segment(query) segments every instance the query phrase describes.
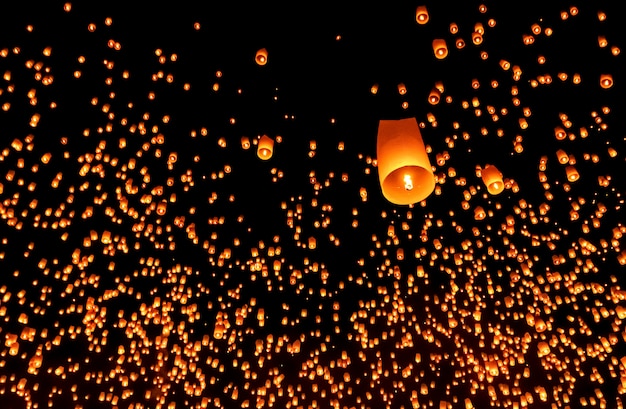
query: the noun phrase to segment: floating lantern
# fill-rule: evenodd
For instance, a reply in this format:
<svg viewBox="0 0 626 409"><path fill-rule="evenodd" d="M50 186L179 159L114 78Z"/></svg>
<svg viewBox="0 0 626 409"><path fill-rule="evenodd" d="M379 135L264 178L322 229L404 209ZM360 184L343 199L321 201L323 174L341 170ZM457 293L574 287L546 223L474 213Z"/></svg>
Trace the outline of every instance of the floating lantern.
<svg viewBox="0 0 626 409"><path fill-rule="evenodd" d="M428 98L428 102L433 105L435 105L439 103L441 98L441 93L438 88L433 88L430 93Z"/></svg>
<svg viewBox="0 0 626 409"><path fill-rule="evenodd" d="M483 39L482 34L481 34L478 32L474 32L470 35L472 36L472 41L474 45L479 45L482 43Z"/></svg>
<svg viewBox="0 0 626 409"><path fill-rule="evenodd" d="M429 20L429 15L427 10L425 6L418 6L416 12L416 22L421 25L426 24Z"/></svg>
<svg viewBox="0 0 626 409"><path fill-rule="evenodd" d="M268 59L268 54L266 48L261 48L263 49L260 49L256 52L255 61L257 64L262 66L266 64Z"/></svg>
<svg viewBox="0 0 626 409"><path fill-rule="evenodd" d="M482 168L481 174L483 182L487 188L488 192L493 195L496 195L500 193L504 190L504 185L502 173L493 165L487 165L483 170Z"/></svg>
<svg viewBox="0 0 626 409"><path fill-rule="evenodd" d="M263 160L267 160L272 157L273 151L274 141L266 135L263 135L260 139L258 145L257 154L259 158Z"/></svg>
<svg viewBox="0 0 626 409"><path fill-rule="evenodd" d="M444 39L434 39L432 45L435 56L438 59L444 59L448 54L448 49L446 43Z"/></svg>
<svg viewBox="0 0 626 409"><path fill-rule="evenodd" d="M435 187L435 179L422 138L417 122L414 117L398 120L381 120L379 124L377 142L377 154L379 177L382 192L386 199L395 204L404 205L412 204L423 200L431 194Z"/></svg>
<svg viewBox="0 0 626 409"><path fill-rule="evenodd" d="M611 74L602 74L600 77L600 85L603 89L607 89L612 87L613 85L613 79Z"/></svg>
<svg viewBox="0 0 626 409"><path fill-rule="evenodd" d="M573 182L577 181L579 178L579 174L575 167L573 166L567 166L566 168L566 172L568 181Z"/></svg>

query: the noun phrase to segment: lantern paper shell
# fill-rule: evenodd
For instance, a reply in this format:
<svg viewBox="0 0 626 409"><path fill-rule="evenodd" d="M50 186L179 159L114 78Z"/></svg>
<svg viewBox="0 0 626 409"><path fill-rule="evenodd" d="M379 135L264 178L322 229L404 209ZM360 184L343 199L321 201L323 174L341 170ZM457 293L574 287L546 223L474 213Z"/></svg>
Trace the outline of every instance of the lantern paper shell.
<svg viewBox="0 0 626 409"><path fill-rule="evenodd" d="M263 135L260 139L258 145L257 154L259 158L263 160L267 160L272 157L273 151L274 141L266 135Z"/></svg>
<svg viewBox="0 0 626 409"><path fill-rule="evenodd" d="M502 173L493 165L487 165L481 172L483 182L487 188L488 192L493 195L500 194L504 189L504 185Z"/></svg>
<svg viewBox="0 0 626 409"><path fill-rule="evenodd" d="M262 65L261 66L266 64L268 59L268 54L266 48L261 48L263 49L260 49L256 52L255 61L258 65Z"/></svg>
<svg viewBox="0 0 626 409"><path fill-rule="evenodd" d="M412 117L399 120L381 120L379 124L377 142L377 155L379 178L382 192L385 198L394 204L403 205L413 204L422 201L432 193L435 187L435 179L416 119Z"/></svg>

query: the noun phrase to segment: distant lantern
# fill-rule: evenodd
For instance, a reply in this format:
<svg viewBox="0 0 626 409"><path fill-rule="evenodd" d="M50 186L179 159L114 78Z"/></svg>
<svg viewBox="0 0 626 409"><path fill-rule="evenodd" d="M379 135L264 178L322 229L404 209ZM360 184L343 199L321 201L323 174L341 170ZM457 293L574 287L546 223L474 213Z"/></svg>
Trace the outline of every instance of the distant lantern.
<svg viewBox="0 0 626 409"><path fill-rule="evenodd" d="M247 150L248 149L250 148L250 141L248 137L244 136L242 137L241 138L241 144L242 148Z"/></svg>
<svg viewBox="0 0 626 409"><path fill-rule="evenodd" d="M259 158L263 160L267 160L272 157L273 151L274 142L271 138L264 134L260 139L258 145L257 154Z"/></svg>
<svg viewBox="0 0 626 409"><path fill-rule="evenodd" d="M405 95L407 91L406 87L404 83L399 83L398 86L398 91L400 95Z"/></svg>
<svg viewBox="0 0 626 409"><path fill-rule="evenodd" d="M565 164L569 163L569 157L565 151L561 149L560 149L556 151L557 158L560 164Z"/></svg>
<svg viewBox="0 0 626 409"><path fill-rule="evenodd" d="M504 185L502 173L493 165L487 165L483 170L482 168L481 174L483 182L487 188L488 192L493 195L500 194L504 189Z"/></svg>
<svg viewBox="0 0 626 409"><path fill-rule="evenodd" d="M416 22L419 24L426 24L429 20L429 15L427 10L425 6L418 6L416 12Z"/></svg>
<svg viewBox="0 0 626 409"><path fill-rule="evenodd" d="M600 77L600 85L603 89L607 89L612 87L613 85L613 79L611 74L602 74Z"/></svg>
<svg viewBox="0 0 626 409"><path fill-rule="evenodd" d="M566 168L566 172L567 178L569 182L574 182L578 180L579 178L579 174L575 167L573 166L567 166Z"/></svg>
<svg viewBox="0 0 626 409"><path fill-rule="evenodd" d="M428 98L428 102L433 105L435 105L439 103L441 98L441 93L439 89L435 88L433 88L430 93Z"/></svg>
<svg viewBox="0 0 626 409"><path fill-rule="evenodd" d="M479 45L482 43L483 39L482 34L479 34L481 33L475 31L471 34L472 38L472 41L474 45Z"/></svg>
<svg viewBox="0 0 626 409"><path fill-rule="evenodd" d="M266 64L268 59L268 54L266 48L261 48L263 49L260 49L256 52L255 61L258 65L262 65L261 66Z"/></svg>
<svg viewBox="0 0 626 409"><path fill-rule="evenodd" d="M434 39L432 43L433 50L436 58L439 59L444 59L448 54L448 49L446 43L444 39Z"/></svg>
<svg viewBox="0 0 626 409"><path fill-rule="evenodd" d="M380 184L382 192L386 199L395 204L406 205L422 201L432 193L435 187L435 179L416 119L411 118L396 120L381 120L379 124L377 142L377 158Z"/></svg>

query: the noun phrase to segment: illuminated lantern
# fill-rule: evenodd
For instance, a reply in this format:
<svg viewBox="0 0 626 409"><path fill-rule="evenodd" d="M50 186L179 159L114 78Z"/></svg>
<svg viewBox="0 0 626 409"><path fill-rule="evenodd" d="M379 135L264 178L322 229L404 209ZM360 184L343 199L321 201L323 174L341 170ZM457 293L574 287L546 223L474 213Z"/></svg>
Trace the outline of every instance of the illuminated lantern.
<svg viewBox="0 0 626 409"><path fill-rule="evenodd" d="M554 132L555 132L555 136L557 140L563 140L566 138L567 134L565 130L562 127L558 126L556 126Z"/></svg>
<svg viewBox="0 0 626 409"><path fill-rule="evenodd" d="M428 102L433 105L435 105L439 103L440 102L441 94L440 90L436 88L433 88L430 93L429 95Z"/></svg>
<svg viewBox="0 0 626 409"><path fill-rule="evenodd" d="M486 216L486 214L484 210L481 206L477 206L474 210L474 216L475 220L483 220Z"/></svg>
<svg viewBox="0 0 626 409"><path fill-rule="evenodd" d="M266 48L261 48L263 49L260 49L256 52L255 61L257 64L262 66L266 64L268 59L268 54Z"/></svg>
<svg viewBox="0 0 626 409"><path fill-rule="evenodd" d="M483 39L482 35L481 34L477 32L473 32L471 36L472 36L472 41L474 45L479 45L482 43Z"/></svg>
<svg viewBox="0 0 626 409"><path fill-rule="evenodd" d="M400 95L405 95L407 91L405 84L401 83L399 84L398 85L398 91Z"/></svg>
<svg viewBox="0 0 626 409"><path fill-rule="evenodd" d="M607 89L612 87L613 85L613 79L611 74L602 74L600 77L600 85L603 89Z"/></svg>
<svg viewBox="0 0 626 409"><path fill-rule="evenodd" d="M373 84L370 89L370 92L375 95L376 94L377 94L379 86L378 84Z"/></svg>
<svg viewBox="0 0 626 409"><path fill-rule="evenodd" d="M566 173L568 181L573 182L577 181L579 178L579 174L578 172L574 166L567 166L566 169Z"/></svg>
<svg viewBox="0 0 626 409"><path fill-rule="evenodd" d="M500 193L504 190L504 185L502 173L493 165L487 165L481 172L483 182L487 188L488 192L493 195L496 195Z"/></svg>
<svg viewBox="0 0 626 409"><path fill-rule="evenodd" d="M436 58L439 59L444 59L448 54L448 49L446 43L444 39L434 39L432 44L434 53Z"/></svg>
<svg viewBox="0 0 626 409"><path fill-rule="evenodd" d="M416 22L421 25L426 24L429 20L429 15L427 10L425 6L418 6L416 12Z"/></svg>
<svg viewBox="0 0 626 409"><path fill-rule="evenodd" d="M267 160L272 157L273 151L274 141L266 135L263 135L260 139L258 145L257 154L259 158L263 160Z"/></svg>
<svg viewBox="0 0 626 409"><path fill-rule="evenodd" d="M248 137L244 136L242 137L241 138L241 144L242 148L247 150L248 149L250 148L250 141Z"/></svg>
<svg viewBox="0 0 626 409"><path fill-rule="evenodd" d="M561 149L558 149L556 153L558 161L562 164L566 164L569 163L569 157L566 152Z"/></svg>
<svg viewBox="0 0 626 409"><path fill-rule="evenodd" d="M395 204L404 205L412 204L423 200L431 194L435 187L435 179L422 138L417 122L414 117L398 120L381 120L379 124L377 142L377 155L379 178L382 192L386 199Z"/></svg>

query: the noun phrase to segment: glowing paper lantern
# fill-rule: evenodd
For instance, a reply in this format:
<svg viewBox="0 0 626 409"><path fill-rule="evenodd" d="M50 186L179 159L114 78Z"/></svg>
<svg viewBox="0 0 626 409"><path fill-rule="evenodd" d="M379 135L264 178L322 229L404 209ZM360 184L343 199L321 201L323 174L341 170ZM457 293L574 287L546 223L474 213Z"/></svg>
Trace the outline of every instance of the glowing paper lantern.
<svg viewBox="0 0 626 409"><path fill-rule="evenodd" d="M426 24L429 20L429 15L427 10L425 6L418 6L416 12L416 22L419 24Z"/></svg>
<svg viewBox="0 0 626 409"><path fill-rule="evenodd" d="M504 190L504 185L502 173L493 165L486 165L486 167L481 171L481 175L483 182L487 188L488 192L493 195L496 195L500 193Z"/></svg>
<svg viewBox="0 0 626 409"><path fill-rule="evenodd" d="M613 85L613 79L611 74L602 74L600 77L600 84L603 89L607 89L612 87Z"/></svg>
<svg viewBox="0 0 626 409"><path fill-rule="evenodd" d="M444 39L434 39L432 44L434 53L436 58L439 59L444 59L448 54L448 49L446 43Z"/></svg>
<svg viewBox="0 0 626 409"><path fill-rule="evenodd" d="M263 160L267 160L272 157L273 151L274 141L266 135L263 135L260 139L258 145L257 154L259 158Z"/></svg>
<svg viewBox="0 0 626 409"><path fill-rule="evenodd" d="M377 152L379 179L384 197L392 203L402 205L412 204L423 200L431 194L435 187L435 179L417 122L414 117L398 120L381 120L379 124L377 142Z"/></svg>
<svg viewBox="0 0 626 409"><path fill-rule="evenodd" d="M266 64L268 59L268 54L266 48L261 48L263 49L260 49L256 52L255 61L258 65L262 65L261 66Z"/></svg>
<svg viewBox="0 0 626 409"><path fill-rule="evenodd" d="M579 174L578 172L574 166L567 166L566 169L566 173L568 181L573 182L577 181L579 178Z"/></svg>

